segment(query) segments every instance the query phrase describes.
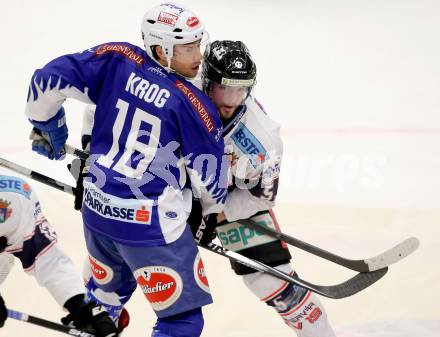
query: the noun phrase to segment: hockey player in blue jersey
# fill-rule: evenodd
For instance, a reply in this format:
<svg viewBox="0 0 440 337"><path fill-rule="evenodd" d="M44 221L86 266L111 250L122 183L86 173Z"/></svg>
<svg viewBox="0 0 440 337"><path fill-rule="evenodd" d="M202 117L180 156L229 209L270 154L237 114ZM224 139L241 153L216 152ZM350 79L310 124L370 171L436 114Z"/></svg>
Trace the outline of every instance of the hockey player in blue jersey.
<svg viewBox="0 0 440 337"><path fill-rule="evenodd" d="M223 135L227 152L232 155L231 174L233 178L229 191L224 210L218 219L219 223L199 229L200 219L195 211L189 220L194 232L203 232L202 240L209 241L212 237L214 227L224 247L292 274L294 271L290 263L291 256L286 246L280 240L264 235L237 222L240 219L250 219L273 229L278 229L278 224L271 208L275 205L283 150L279 125L271 119L251 93L256 81L256 67L246 46L240 41L214 41L204 54L201 86L218 108L224 127ZM315 294L305 289L233 262L232 267L237 274L242 276L245 284L260 300L273 307L287 325L300 337L335 337L323 306Z"/></svg>
<svg viewBox="0 0 440 337"><path fill-rule="evenodd" d="M197 74L201 59L200 45L206 38L207 34L202 23L193 12L177 4L166 3L148 10L142 19L142 34L145 50L125 42L106 43L79 53L59 57L34 73L30 85L26 114L33 125L33 150L52 159L62 159L68 132L62 105L66 98L74 98L97 106L90 148L90 173L84 184L83 221L91 274L90 297L97 299L106 298L110 315L116 318L138 284L158 317L153 333L153 337L184 336L200 336L203 326L203 317L201 307L212 302L202 262L187 223L193 192L201 199L203 215L219 213L223 210L227 189L228 160L223 155L222 125L215 106L204 94L187 80Z"/></svg>

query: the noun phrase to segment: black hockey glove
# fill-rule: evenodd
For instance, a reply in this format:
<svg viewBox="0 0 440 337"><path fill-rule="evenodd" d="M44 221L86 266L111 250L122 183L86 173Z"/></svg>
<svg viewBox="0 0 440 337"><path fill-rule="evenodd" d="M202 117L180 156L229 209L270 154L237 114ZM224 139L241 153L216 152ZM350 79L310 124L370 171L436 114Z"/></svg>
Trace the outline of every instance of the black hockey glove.
<svg viewBox="0 0 440 337"><path fill-rule="evenodd" d="M74 200L74 210L81 210L82 206L84 189L83 182L88 173L89 168L83 160L76 158L72 162L72 163L67 165L68 169L72 175L76 180L76 184L74 192L75 199Z"/></svg>
<svg viewBox="0 0 440 337"><path fill-rule="evenodd" d="M7 309L4 301L1 295L0 296L0 328L2 328L3 327L6 320L8 316L7 315Z"/></svg>
<svg viewBox="0 0 440 337"><path fill-rule="evenodd" d="M187 221L190 227L194 237L197 242L202 245L205 245L211 242L216 237L215 229L217 225L217 214L210 214L204 217L202 215L202 208L199 199L193 199L191 212L189 216Z"/></svg>
<svg viewBox="0 0 440 337"><path fill-rule="evenodd" d="M77 295L68 300L64 306L65 308L69 310L70 314L62 318L61 322L65 325L71 326L89 333L93 334L97 337L116 337L118 334L118 330L106 311L103 307L93 302L86 303L82 302L84 295Z"/></svg>
<svg viewBox="0 0 440 337"><path fill-rule="evenodd" d="M0 239L0 253L2 253L6 248L8 246L7 241L7 237L5 236L1 236Z"/></svg>

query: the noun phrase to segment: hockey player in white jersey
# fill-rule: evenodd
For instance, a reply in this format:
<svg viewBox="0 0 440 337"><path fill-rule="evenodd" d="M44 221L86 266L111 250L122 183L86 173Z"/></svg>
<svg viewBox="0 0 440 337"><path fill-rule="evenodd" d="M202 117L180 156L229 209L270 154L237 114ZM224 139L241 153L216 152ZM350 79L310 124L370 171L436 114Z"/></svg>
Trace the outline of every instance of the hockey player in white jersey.
<svg viewBox="0 0 440 337"><path fill-rule="evenodd" d="M13 266L16 257L20 260L24 271L28 274L34 276L40 285L46 288L59 305L70 313L61 320L65 324L71 324L80 329L92 326L94 335L102 337L117 336L117 329L104 309L92 302L85 304L85 289L80 275L75 269L72 262L61 249L57 243L57 235L44 216L42 212L40 203L35 193L27 182L17 177L0 175L0 284L3 283ZM7 317L6 304L0 295L0 327L2 327Z"/></svg>
<svg viewBox="0 0 440 337"><path fill-rule="evenodd" d="M231 170L233 178L230 186L225 208L220 217L224 220L216 224L215 217L210 217L210 221L204 223L203 228L199 228L200 220L194 212L191 219L193 232L201 231L204 235L202 242L211 241L214 227L224 247L277 268L287 273L294 274L290 261L291 257L286 245L281 241L265 235L236 222L240 219L251 219L270 228L278 229L277 221L271 208L275 205L283 148L278 125L266 113L259 102L251 95L256 79L256 67L246 46L240 41L214 41L205 52L202 69L202 84L204 92L211 98L218 109L222 119L224 129L223 133L226 149L232 157ZM325 310L315 294L303 288L251 269L236 263L231 263L234 270L238 275L243 275L244 283L259 299L275 309L287 325L293 329L299 337L334 337L335 335L328 321Z"/></svg>

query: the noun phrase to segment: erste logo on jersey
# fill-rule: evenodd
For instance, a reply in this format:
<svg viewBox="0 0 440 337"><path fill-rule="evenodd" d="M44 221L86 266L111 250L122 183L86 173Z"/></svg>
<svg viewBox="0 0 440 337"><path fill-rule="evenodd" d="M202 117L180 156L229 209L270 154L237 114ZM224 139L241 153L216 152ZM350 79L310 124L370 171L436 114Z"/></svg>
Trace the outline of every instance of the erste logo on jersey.
<svg viewBox="0 0 440 337"><path fill-rule="evenodd" d="M91 271L95 282L99 284L99 285L103 285L108 283L113 279L113 275L114 275L113 271L110 267L103 263L99 261L95 258L89 255L88 257L90 268Z"/></svg>
<svg viewBox="0 0 440 337"><path fill-rule="evenodd" d="M6 176L0 176L0 192L12 192L17 193L22 195L28 199L30 199L30 195L32 191L29 184L23 180L10 178Z"/></svg>
<svg viewBox="0 0 440 337"><path fill-rule="evenodd" d="M3 199L0 199L0 223L4 223L10 217L12 213L12 208L8 206L10 206L11 202L8 201Z"/></svg>
<svg viewBox="0 0 440 337"><path fill-rule="evenodd" d="M152 201L147 200L123 199L107 194L98 189L91 184L85 184L84 197L84 205L90 210L99 215L108 219L146 225L151 225Z"/></svg>
<svg viewBox="0 0 440 337"><path fill-rule="evenodd" d="M95 52L95 55L102 55L110 52L114 52L124 56L125 57L138 64L139 65L143 64L145 60L144 59L141 55L137 54L133 49L127 46L120 44L105 44L98 47Z"/></svg>
<svg viewBox="0 0 440 337"><path fill-rule="evenodd" d="M241 122L237 128L234 132L231 137L234 142L241 151L245 154L249 155L249 159L252 165L256 167L264 161L266 154L266 150L263 146L247 127Z"/></svg>
<svg viewBox="0 0 440 337"><path fill-rule="evenodd" d="M165 266L149 266L138 269L134 273L135 277L145 296L155 311L160 311L166 309L176 302L182 293L183 283L179 274L174 270Z"/></svg>
<svg viewBox="0 0 440 337"><path fill-rule="evenodd" d="M193 270L194 268L194 275L196 282L202 290L203 290L208 293L210 293L210 290L208 281L203 263L199 252L195 258Z"/></svg>

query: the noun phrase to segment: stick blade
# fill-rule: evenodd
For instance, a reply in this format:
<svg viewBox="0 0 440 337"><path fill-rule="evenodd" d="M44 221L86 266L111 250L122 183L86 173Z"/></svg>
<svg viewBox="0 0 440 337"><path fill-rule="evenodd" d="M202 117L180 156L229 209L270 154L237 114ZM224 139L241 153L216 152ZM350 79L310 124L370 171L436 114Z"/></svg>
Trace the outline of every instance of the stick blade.
<svg viewBox="0 0 440 337"><path fill-rule="evenodd" d="M410 255L419 247L420 243L418 239L414 237L410 237L387 251L372 258L366 259L364 261L368 266L368 271L373 271L378 270L395 263Z"/></svg>

